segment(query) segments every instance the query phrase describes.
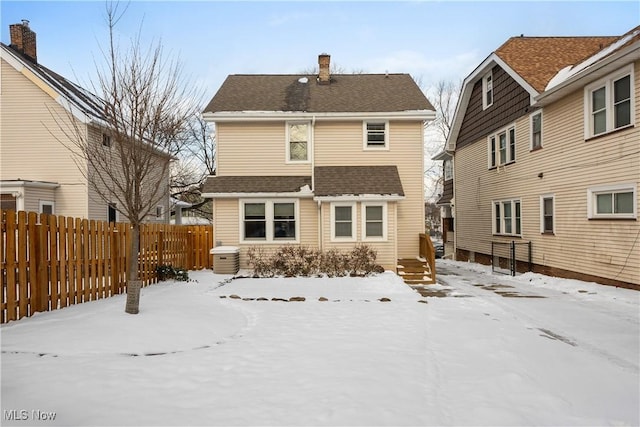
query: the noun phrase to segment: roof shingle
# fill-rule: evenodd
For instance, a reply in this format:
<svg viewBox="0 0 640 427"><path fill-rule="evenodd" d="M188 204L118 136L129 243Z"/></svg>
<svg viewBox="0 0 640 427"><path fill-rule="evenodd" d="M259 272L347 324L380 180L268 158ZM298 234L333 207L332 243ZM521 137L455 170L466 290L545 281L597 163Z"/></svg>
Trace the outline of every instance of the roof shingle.
<svg viewBox="0 0 640 427"><path fill-rule="evenodd" d="M287 193L298 192L306 185L311 186L311 176L210 176L206 180L203 186L202 193L212 194L221 193Z"/></svg>
<svg viewBox="0 0 640 427"><path fill-rule="evenodd" d="M205 109L204 113L255 111L274 111L323 113L338 112L386 112L428 110L435 110L409 74L339 74L331 76L331 84L317 84L315 75L304 75L229 75Z"/></svg>
<svg viewBox="0 0 640 427"><path fill-rule="evenodd" d="M355 195L395 195L404 196L402 184L396 166L323 166L321 167L315 167L315 183L314 194L319 197L328 196Z"/></svg>

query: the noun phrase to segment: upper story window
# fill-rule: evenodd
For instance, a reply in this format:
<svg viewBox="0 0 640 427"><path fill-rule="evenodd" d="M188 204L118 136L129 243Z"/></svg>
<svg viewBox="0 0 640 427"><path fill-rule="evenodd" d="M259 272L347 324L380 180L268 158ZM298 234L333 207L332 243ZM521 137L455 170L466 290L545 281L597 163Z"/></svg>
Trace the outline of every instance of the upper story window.
<svg viewBox="0 0 640 427"><path fill-rule="evenodd" d="M637 219L637 207L636 203L637 197L637 188L635 183L620 184L592 187L587 190L587 197L588 219Z"/></svg>
<svg viewBox="0 0 640 427"><path fill-rule="evenodd" d="M585 87L585 139L607 133L634 124L634 105L632 101L634 97L633 74L633 66L628 66L618 72Z"/></svg>
<svg viewBox="0 0 640 427"><path fill-rule="evenodd" d="M379 122L363 122L364 145L364 149L389 149L388 136L388 122L384 121Z"/></svg>
<svg viewBox="0 0 640 427"><path fill-rule="evenodd" d="M453 179L453 161L450 159L444 161L444 179L445 181Z"/></svg>
<svg viewBox="0 0 640 427"><path fill-rule="evenodd" d="M287 155L287 162L309 162L309 155L310 127L308 122L289 122L287 125L287 145L286 149Z"/></svg>
<svg viewBox="0 0 640 427"><path fill-rule="evenodd" d="M488 139L488 167L493 168L510 163L515 162L516 158L516 144L515 127L513 125L487 137Z"/></svg>
<svg viewBox="0 0 640 427"><path fill-rule="evenodd" d="M103 133L102 136L102 145L106 147L111 147L111 137L107 134Z"/></svg>
<svg viewBox="0 0 640 427"><path fill-rule="evenodd" d="M532 150L538 149L542 147L542 112L538 111L530 116L530 127L531 131L530 140L531 141L530 148Z"/></svg>
<svg viewBox="0 0 640 427"><path fill-rule="evenodd" d="M483 104L483 109L490 107L493 103L493 83L492 72L490 72L484 76L482 82Z"/></svg>

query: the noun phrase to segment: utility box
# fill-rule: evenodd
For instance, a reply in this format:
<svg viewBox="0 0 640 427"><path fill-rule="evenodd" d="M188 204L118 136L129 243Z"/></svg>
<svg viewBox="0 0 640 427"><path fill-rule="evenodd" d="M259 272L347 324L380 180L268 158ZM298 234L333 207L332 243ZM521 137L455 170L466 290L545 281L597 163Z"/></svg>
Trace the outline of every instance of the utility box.
<svg viewBox="0 0 640 427"><path fill-rule="evenodd" d="M213 264L213 271L217 274L236 274L239 270L239 248L230 246L218 246L210 250L210 254L214 255Z"/></svg>

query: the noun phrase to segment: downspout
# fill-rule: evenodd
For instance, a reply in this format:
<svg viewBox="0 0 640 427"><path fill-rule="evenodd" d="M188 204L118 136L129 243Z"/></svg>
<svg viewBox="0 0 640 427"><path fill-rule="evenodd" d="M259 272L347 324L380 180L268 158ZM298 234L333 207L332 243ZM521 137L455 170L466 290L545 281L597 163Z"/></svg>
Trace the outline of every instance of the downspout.
<svg viewBox="0 0 640 427"><path fill-rule="evenodd" d="M314 114L312 117L311 130L311 186L312 194L315 190L315 125L316 117ZM322 222L322 202L318 200L317 203L317 214L318 234L317 238L318 244L318 248L321 252L323 249L323 242L322 235L323 237L322 229L323 231Z"/></svg>

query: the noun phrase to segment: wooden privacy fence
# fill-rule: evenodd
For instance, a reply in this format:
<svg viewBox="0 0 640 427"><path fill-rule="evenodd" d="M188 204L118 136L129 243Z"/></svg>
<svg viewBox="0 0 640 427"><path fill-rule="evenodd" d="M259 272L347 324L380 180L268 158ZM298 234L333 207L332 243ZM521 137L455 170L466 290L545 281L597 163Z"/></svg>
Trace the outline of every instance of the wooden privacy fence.
<svg viewBox="0 0 640 427"><path fill-rule="evenodd" d="M20 211L0 210L1 239L0 244L1 281L2 285L0 323L4 323L43 311L53 310L71 305L104 298L123 293L126 289L126 270L131 232L129 223L113 223ZM213 246L212 227L204 225L193 226L161 224L144 224L141 228L138 261L138 275L144 286L157 282L157 266L164 265L194 270L212 267L212 258L208 252Z"/></svg>

